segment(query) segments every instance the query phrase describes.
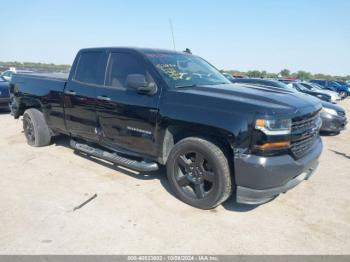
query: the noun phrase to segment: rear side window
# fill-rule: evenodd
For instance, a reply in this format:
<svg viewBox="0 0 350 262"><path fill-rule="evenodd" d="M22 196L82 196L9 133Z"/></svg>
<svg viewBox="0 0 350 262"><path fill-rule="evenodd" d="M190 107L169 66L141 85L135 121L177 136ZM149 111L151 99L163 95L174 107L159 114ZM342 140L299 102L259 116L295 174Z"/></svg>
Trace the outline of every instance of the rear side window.
<svg viewBox="0 0 350 262"><path fill-rule="evenodd" d="M99 52L85 52L81 53L77 66L76 72L75 75L74 80L88 84L103 85L104 81L105 63L105 57L103 52L97 51Z"/></svg>
<svg viewBox="0 0 350 262"><path fill-rule="evenodd" d="M109 65L107 74L106 85L115 88L126 88L126 79L129 74L140 74L144 75L149 83L153 81L150 76L147 72L144 62L136 56L132 54L126 53L111 53Z"/></svg>

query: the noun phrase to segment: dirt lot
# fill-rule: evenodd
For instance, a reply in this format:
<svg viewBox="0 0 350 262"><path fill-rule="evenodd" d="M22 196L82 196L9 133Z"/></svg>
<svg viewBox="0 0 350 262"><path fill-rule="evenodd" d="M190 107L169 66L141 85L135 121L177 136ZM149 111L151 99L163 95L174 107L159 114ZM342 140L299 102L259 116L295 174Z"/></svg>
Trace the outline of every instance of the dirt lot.
<svg viewBox="0 0 350 262"><path fill-rule="evenodd" d="M350 254L350 131L346 130L339 135L323 137L324 149L319 169L311 179L271 202L257 207L252 207L235 204L232 199L215 210L205 211L195 209L180 202L170 193L164 170L151 174L141 174L117 167L97 160L93 161L76 154L67 146L68 140L60 137L52 146L37 149L27 146L22 130L22 122L14 120L7 114L0 114L0 187L0 254L156 254L302 254ZM73 212L74 208L96 193L97 197L82 208ZM345 107L350 116L350 98L340 104Z"/></svg>

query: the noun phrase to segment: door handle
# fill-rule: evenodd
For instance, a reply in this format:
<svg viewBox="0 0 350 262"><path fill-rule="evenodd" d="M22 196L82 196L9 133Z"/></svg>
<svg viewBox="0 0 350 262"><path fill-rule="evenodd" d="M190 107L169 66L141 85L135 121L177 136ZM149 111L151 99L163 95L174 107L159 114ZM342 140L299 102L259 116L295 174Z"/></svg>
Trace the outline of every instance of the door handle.
<svg viewBox="0 0 350 262"><path fill-rule="evenodd" d="M66 89L65 94L72 95L76 95L76 92L71 90L67 90Z"/></svg>
<svg viewBox="0 0 350 262"><path fill-rule="evenodd" d="M108 101L112 101L110 100L112 99L106 96L98 96L96 97L100 100Z"/></svg>

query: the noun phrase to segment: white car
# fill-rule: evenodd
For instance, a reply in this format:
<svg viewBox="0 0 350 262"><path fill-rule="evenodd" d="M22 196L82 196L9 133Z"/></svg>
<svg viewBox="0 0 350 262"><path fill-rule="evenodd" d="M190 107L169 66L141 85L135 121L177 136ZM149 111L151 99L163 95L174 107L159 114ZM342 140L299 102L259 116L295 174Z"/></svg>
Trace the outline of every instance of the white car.
<svg viewBox="0 0 350 262"><path fill-rule="evenodd" d="M1 73L1 77L5 80L9 82L11 79L13 74L17 72L14 70L7 70Z"/></svg>
<svg viewBox="0 0 350 262"><path fill-rule="evenodd" d="M314 83L306 82L300 82L303 86L312 91L317 91L317 92L326 94L331 96L331 101L332 103L336 103L342 100L341 99L341 98L337 92L329 90L322 89L321 87Z"/></svg>
<svg viewBox="0 0 350 262"><path fill-rule="evenodd" d="M16 68L10 68L10 69L5 71L0 74L0 75L5 81L10 82L12 78L13 74L22 73L22 74L29 73L33 73L33 71L25 70L16 70Z"/></svg>

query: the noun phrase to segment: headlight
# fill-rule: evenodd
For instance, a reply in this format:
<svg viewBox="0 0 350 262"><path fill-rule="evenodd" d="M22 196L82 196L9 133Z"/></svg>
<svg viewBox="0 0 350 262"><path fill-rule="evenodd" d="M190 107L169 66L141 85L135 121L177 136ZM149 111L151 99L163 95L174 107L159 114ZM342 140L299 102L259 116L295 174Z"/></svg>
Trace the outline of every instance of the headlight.
<svg viewBox="0 0 350 262"><path fill-rule="evenodd" d="M267 135L286 135L291 133L291 126L292 124L291 119L275 119L271 120L265 119L257 119L256 122L255 127L257 130L261 130L263 132Z"/></svg>
<svg viewBox="0 0 350 262"><path fill-rule="evenodd" d="M329 114L337 116L338 115L336 110L328 108L325 108L325 107L321 110Z"/></svg>

